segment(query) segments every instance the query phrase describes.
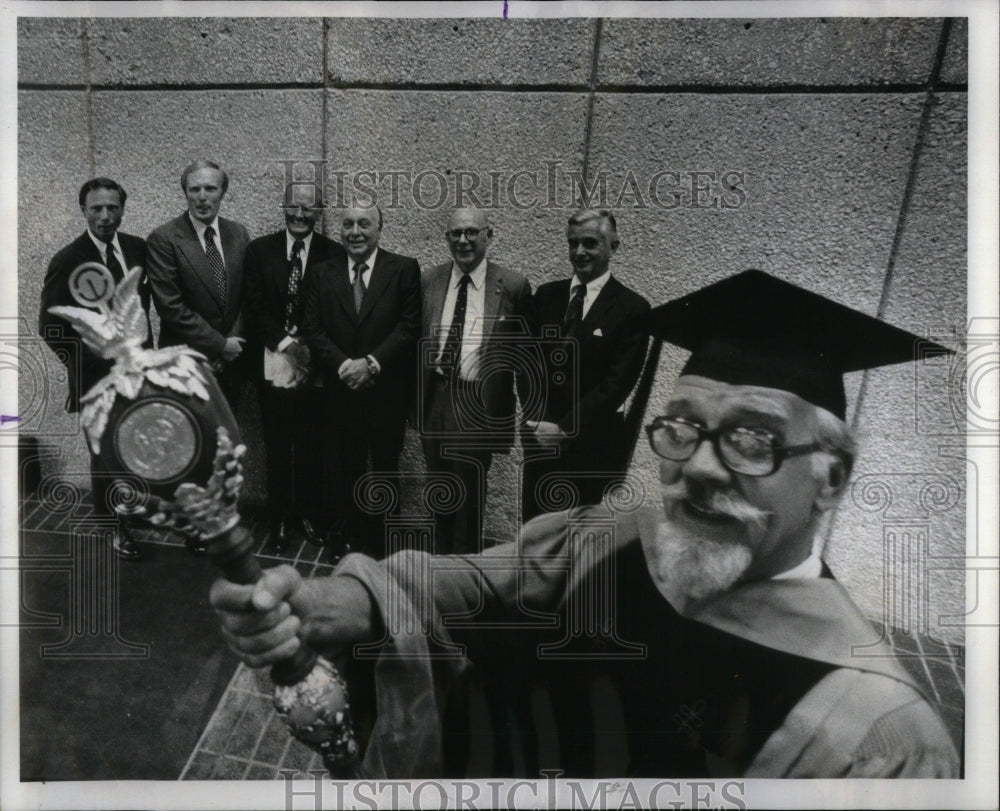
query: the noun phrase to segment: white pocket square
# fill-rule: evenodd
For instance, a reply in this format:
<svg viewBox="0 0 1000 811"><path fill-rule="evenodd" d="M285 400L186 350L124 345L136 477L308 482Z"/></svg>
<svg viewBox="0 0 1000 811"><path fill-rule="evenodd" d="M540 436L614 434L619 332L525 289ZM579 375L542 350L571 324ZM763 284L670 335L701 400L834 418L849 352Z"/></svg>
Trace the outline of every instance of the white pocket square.
<svg viewBox="0 0 1000 811"><path fill-rule="evenodd" d="M603 333L601 329L599 328L598 328L594 330L593 335L599 337L603 337Z"/></svg>

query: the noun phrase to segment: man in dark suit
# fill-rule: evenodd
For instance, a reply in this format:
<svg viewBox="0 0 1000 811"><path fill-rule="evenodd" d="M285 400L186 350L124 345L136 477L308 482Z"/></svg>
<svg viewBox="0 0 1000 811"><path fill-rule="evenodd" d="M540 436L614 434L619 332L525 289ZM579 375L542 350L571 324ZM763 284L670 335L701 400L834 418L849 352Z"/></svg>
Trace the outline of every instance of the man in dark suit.
<svg viewBox="0 0 1000 811"><path fill-rule="evenodd" d="M532 334L538 338L555 333L575 344L576 366L569 375L552 365L553 352L541 352L546 365L543 396L534 398L539 406L526 416L524 440L525 456L522 493L523 521L554 508L561 500L553 496L564 482L575 488L577 504L598 504L607 486L621 477L627 464L629 450L622 408L642 369L648 340L640 328L641 317L650 309L647 301L610 275L609 263L619 244L615 217L607 210L581 210L569 218L567 235L569 258L574 270L572 278L539 286L530 308L529 321ZM531 401L524 387L540 384L521 375L522 403Z"/></svg>
<svg viewBox="0 0 1000 811"><path fill-rule="evenodd" d="M58 252L48 265L42 292L39 319L39 333L54 350L67 369L68 391L66 410L71 413L79 412L81 396L109 372L113 362L101 358L88 349L71 326L63 319L50 313L49 308L56 306L79 306L70 293L69 278L74 269L87 262L96 262L108 268L117 284L121 281L126 269L146 265L146 244L141 238L118 232L128 194L115 180L99 177L86 182L79 191L79 203L87 224L87 230L73 242ZM97 456L91 453L91 476L95 515L101 518L110 518L116 514L108 502L108 492L114 477ZM124 558L135 559L141 556L130 534L126 517L118 510L118 526L113 542L115 553ZM147 348L152 347L152 334L148 327L149 287L144 276L139 288L142 305L147 314Z"/></svg>
<svg viewBox="0 0 1000 811"><path fill-rule="evenodd" d="M414 387L415 349L421 322L420 269L416 260L381 249L382 215L378 208L349 208L341 216L340 235L347 254L319 265L306 281L305 309L301 333L324 379L327 459L327 478L342 527L342 544L355 545L377 557L384 556L384 534L381 520L370 520L354 495L355 484L366 473L369 455L375 472L397 473L404 435L406 417Z"/></svg>
<svg viewBox="0 0 1000 811"><path fill-rule="evenodd" d="M257 386L266 456L268 509L272 524L271 538L277 551L283 550L295 522L308 542L321 544L315 523L322 513L322 484L324 480L322 394L317 369L300 334L304 303L304 285L317 266L335 257L343 260L346 255L340 244L314 231L323 210L322 190L313 183L291 183L286 187L283 204L286 227L278 232L255 239L248 246L245 262L245 321L250 342L247 351L255 368L251 371Z"/></svg>
<svg viewBox="0 0 1000 811"><path fill-rule="evenodd" d="M148 271L152 297L161 321L159 347L185 344L205 354L230 405L235 412L244 376L240 314L242 302L243 266L249 235L244 225L218 217L219 209L228 187L228 177L218 164L198 159L182 172L181 183L188 205L188 211L153 231L148 238Z"/></svg>
<svg viewBox="0 0 1000 811"><path fill-rule="evenodd" d="M455 474L463 485L464 495L457 510L437 513L434 552L438 554L471 553L481 551L487 476L494 452L507 452L513 443L515 411L514 368L511 357L503 352L504 335L516 334L532 290L524 276L487 260L486 254L494 233L483 210L458 209L451 214L445 235L453 260L430 269L422 276L423 324L420 358L421 381L418 420L428 471Z"/></svg>

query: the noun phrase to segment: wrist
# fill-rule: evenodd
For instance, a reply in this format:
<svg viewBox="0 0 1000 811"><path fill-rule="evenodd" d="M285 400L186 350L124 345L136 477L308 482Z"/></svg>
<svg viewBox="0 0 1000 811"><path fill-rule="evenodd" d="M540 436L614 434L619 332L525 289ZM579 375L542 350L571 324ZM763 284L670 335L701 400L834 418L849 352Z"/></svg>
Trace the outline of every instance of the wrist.
<svg viewBox="0 0 1000 811"><path fill-rule="evenodd" d="M364 358L369 374L373 377L377 376L380 371L380 366L374 357L369 354Z"/></svg>

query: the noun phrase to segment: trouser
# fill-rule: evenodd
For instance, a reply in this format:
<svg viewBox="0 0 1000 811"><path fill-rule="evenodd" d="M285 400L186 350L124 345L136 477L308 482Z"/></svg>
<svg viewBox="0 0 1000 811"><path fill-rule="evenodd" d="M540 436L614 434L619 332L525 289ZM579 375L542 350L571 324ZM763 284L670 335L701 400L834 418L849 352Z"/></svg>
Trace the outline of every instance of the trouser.
<svg viewBox="0 0 1000 811"><path fill-rule="evenodd" d="M617 413L598 424L589 426L575 438L565 440L558 448L558 455L553 455L553 449L539 445L532 434L523 435L524 460L522 475L522 521L526 522L539 514L599 503L610 487L624 478L627 440L623 416Z"/></svg>
<svg viewBox="0 0 1000 811"><path fill-rule="evenodd" d="M323 411L323 389L310 386L295 389L274 387L269 381L261 381L257 387L266 457L266 467L268 494L267 503L270 517L275 520L286 520L294 516L306 517L312 521L318 521L323 511L322 499L324 434Z"/></svg>
<svg viewBox="0 0 1000 811"><path fill-rule="evenodd" d="M391 488L399 488L396 480L405 432L405 412L395 415L386 415L373 409L370 393L339 392L326 398L325 477L329 516L333 526L339 526L347 542L376 558L385 557L385 511L368 510L363 486L357 487L368 470L369 458L373 474L385 474L392 479Z"/></svg>

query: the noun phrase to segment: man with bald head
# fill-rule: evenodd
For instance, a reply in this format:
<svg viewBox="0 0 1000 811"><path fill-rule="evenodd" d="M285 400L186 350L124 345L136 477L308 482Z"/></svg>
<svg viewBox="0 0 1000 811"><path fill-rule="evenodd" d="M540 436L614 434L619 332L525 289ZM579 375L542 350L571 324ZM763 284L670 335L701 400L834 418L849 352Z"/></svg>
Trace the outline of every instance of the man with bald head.
<svg viewBox="0 0 1000 811"><path fill-rule="evenodd" d="M381 249L382 213L377 207L351 207L341 213L338 232L346 252L321 264L306 278L302 336L324 381L326 483L333 525L328 542L336 558L348 547L379 557L384 556L384 534L382 521L367 514L359 503L354 486L367 471L370 458L374 473L396 473L403 444L405 423L414 388L414 355L421 320L420 271L417 260Z"/></svg>
<svg viewBox="0 0 1000 811"><path fill-rule="evenodd" d="M418 420L428 471L454 475L462 485L457 509L437 513L434 546L437 554L478 552L481 548L487 477L494 452L507 452L513 443L515 404L513 367L502 351L503 335L516 333L517 319L529 300L531 288L524 276L488 260L486 255L494 234L484 211L463 207L452 212L444 235L453 260L431 268L422 277L423 309Z"/></svg>
<svg viewBox="0 0 1000 811"><path fill-rule="evenodd" d="M315 231L324 209L322 190L313 183L295 182L287 184L282 203L285 228L251 241L246 254L245 315L259 403L266 454L268 510L271 521L271 539L277 552L283 549L294 531L299 531L309 543L321 543L317 523L322 517L323 446L322 393L317 369L300 334L304 305L303 287L307 278L323 263L345 254L340 244Z"/></svg>

